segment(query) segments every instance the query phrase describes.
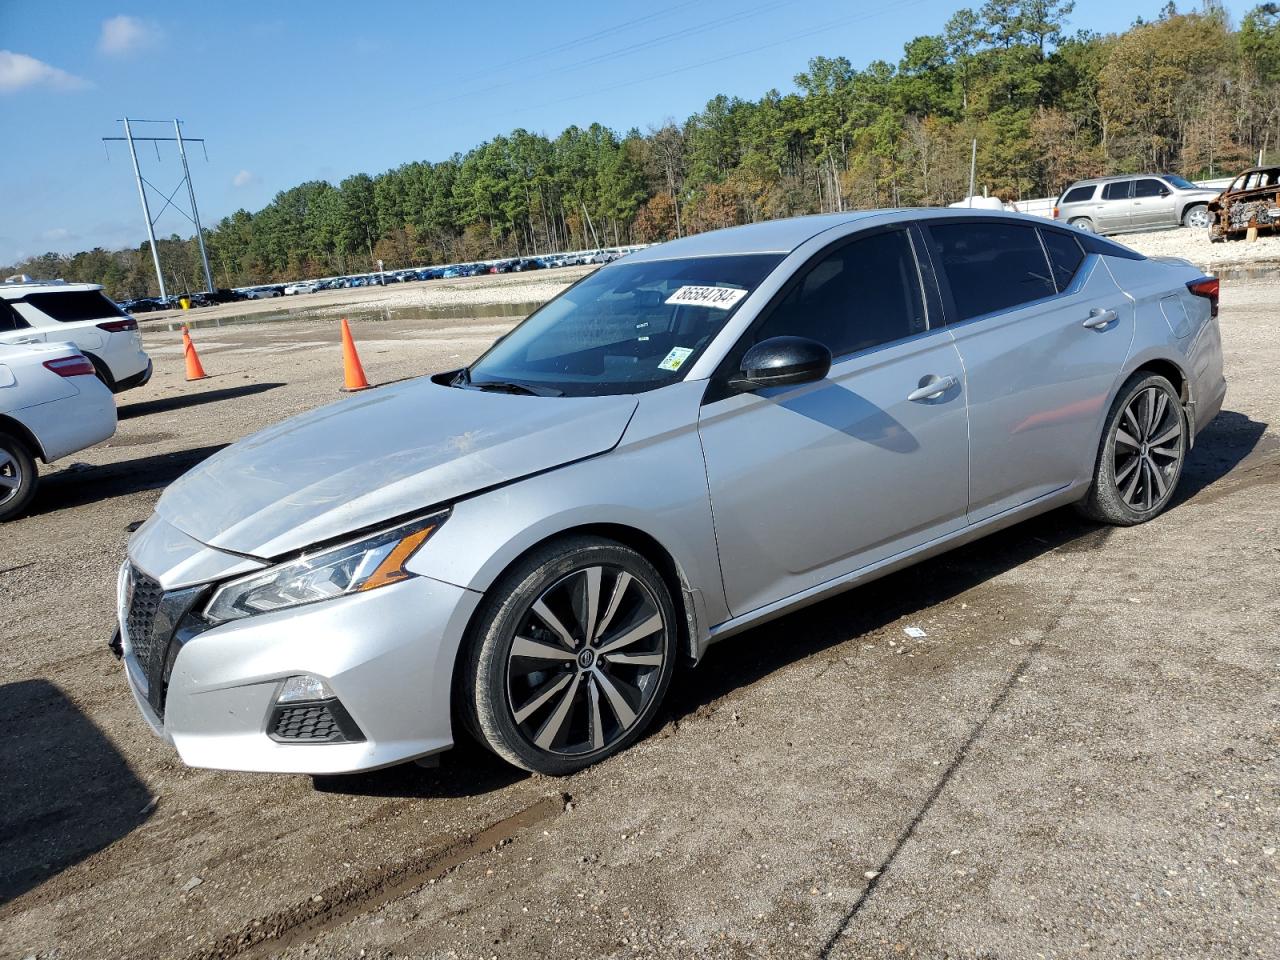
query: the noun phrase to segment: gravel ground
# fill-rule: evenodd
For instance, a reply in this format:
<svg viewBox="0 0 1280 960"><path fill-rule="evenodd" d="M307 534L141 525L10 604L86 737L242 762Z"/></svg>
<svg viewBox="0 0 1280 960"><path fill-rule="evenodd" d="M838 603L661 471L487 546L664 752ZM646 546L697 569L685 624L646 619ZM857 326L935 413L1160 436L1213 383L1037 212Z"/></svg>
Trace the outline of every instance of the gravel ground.
<svg viewBox="0 0 1280 960"><path fill-rule="evenodd" d="M702 667L679 678L660 726L628 753L565 780L524 776L471 746L448 753L435 771L408 766L357 777L271 777L186 769L142 724L105 641L111 630L114 577L131 524L148 516L163 485L214 449L268 423L337 398L341 375L336 324L317 319L196 330L209 381L184 383L177 334L152 324L144 337L159 369L151 385L123 396L117 438L48 473L32 514L3 528L0 545L0 957L858 957L1280 957L1280 704L1274 683L1280 660L1280 558L1277 283L1226 283L1221 315L1230 383L1226 407L1192 451L1176 506L1153 524L1102 530L1059 511L715 646ZM352 323L369 379L381 384L471 359L512 321L397 317Z"/></svg>
<svg viewBox="0 0 1280 960"><path fill-rule="evenodd" d="M1114 239L1148 256L1171 256L1183 258L1211 271L1219 267L1257 264L1260 268L1257 278L1280 277L1280 234L1261 235L1253 244L1243 240L1215 243L1209 241L1206 230L1178 229L1119 235Z"/></svg>

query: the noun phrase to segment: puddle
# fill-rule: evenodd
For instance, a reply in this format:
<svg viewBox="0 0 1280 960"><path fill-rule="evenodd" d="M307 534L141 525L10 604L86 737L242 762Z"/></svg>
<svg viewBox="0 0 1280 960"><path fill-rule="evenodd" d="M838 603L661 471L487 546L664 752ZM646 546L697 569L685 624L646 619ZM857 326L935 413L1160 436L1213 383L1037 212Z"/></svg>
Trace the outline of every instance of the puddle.
<svg viewBox="0 0 1280 960"><path fill-rule="evenodd" d="M1206 268L1206 273L1214 275L1224 282L1245 282L1280 277L1280 261L1263 261L1259 262L1235 264L1223 264Z"/></svg>
<svg viewBox="0 0 1280 960"><path fill-rule="evenodd" d="M332 307L292 309L263 313L209 317L194 315L188 319L176 318L146 325L147 330L163 329L178 332L184 325L192 329L227 327L288 322L306 322L335 323L344 316L352 323L400 321L428 321L459 319L499 319L522 320L543 304L541 300L531 302L490 304L459 304L433 307L415 306L389 307L355 307L345 310L337 310Z"/></svg>

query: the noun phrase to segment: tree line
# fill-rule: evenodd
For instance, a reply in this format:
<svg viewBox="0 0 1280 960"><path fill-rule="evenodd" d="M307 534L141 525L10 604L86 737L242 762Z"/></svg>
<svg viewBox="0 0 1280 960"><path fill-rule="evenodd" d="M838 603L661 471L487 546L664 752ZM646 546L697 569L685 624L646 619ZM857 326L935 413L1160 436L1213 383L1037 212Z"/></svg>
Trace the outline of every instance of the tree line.
<svg viewBox="0 0 1280 960"><path fill-rule="evenodd" d="M240 209L205 232L216 285L231 286L371 270L379 258L389 268L664 240L690 233L777 217L871 207L944 205L967 195L971 140L977 139L978 183L1004 200L1051 195L1075 179L1108 173L1165 171L1193 178L1227 175L1280 148L1280 3L1256 5L1235 27L1216 0L1195 12L1179 13L1171 1L1154 21L1139 21L1117 35L1067 30L1072 0L993 1L954 13L939 32L908 41L897 64L879 59L858 70L846 58L817 56L794 78L795 92L769 91L756 101L719 95L687 120L621 134L599 124L569 128L553 138L519 129L439 162L414 161L375 176L359 173L336 184L313 180L281 192L256 214ZM100 283L116 298L156 294L149 245L137 249L40 256L3 270ZM195 238L158 241L170 289L199 289L204 285Z"/></svg>

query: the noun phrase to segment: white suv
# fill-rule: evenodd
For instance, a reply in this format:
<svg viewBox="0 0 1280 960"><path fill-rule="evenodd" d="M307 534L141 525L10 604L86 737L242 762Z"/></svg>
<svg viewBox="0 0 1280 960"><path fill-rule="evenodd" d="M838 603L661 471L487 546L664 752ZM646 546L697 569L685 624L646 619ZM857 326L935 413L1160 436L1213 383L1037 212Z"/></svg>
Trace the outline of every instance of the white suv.
<svg viewBox="0 0 1280 960"><path fill-rule="evenodd" d="M99 378L115 393L145 384L153 374L152 362L143 349L137 321L106 297L100 285L54 281L32 281L24 280L0 282L0 344L26 344L67 341L74 343L92 363Z"/></svg>

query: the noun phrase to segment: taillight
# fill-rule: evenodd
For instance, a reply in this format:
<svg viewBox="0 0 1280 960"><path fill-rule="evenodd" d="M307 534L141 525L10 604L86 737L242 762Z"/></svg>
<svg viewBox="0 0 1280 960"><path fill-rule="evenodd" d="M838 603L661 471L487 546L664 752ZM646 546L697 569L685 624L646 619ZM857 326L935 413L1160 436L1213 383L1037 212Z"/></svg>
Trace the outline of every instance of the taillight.
<svg viewBox="0 0 1280 960"><path fill-rule="evenodd" d="M135 319L130 317L120 320L104 322L97 324L97 327L107 332L123 332L134 331L138 329L138 325Z"/></svg>
<svg viewBox="0 0 1280 960"><path fill-rule="evenodd" d="M87 375L91 376L96 373L92 363L82 355L73 355L45 361L42 366L63 377L70 377Z"/></svg>
<svg viewBox="0 0 1280 960"><path fill-rule="evenodd" d="M1059 208L1055 205L1052 209L1052 219L1059 219L1060 215Z"/></svg>
<svg viewBox="0 0 1280 960"><path fill-rule="evenodd" d="M1218 317L1220 280L1216 277L1204 277L1198 280L1188 282L1187 287L1192 294L1209 299L1211 308L1211 317Z"/></svg>

